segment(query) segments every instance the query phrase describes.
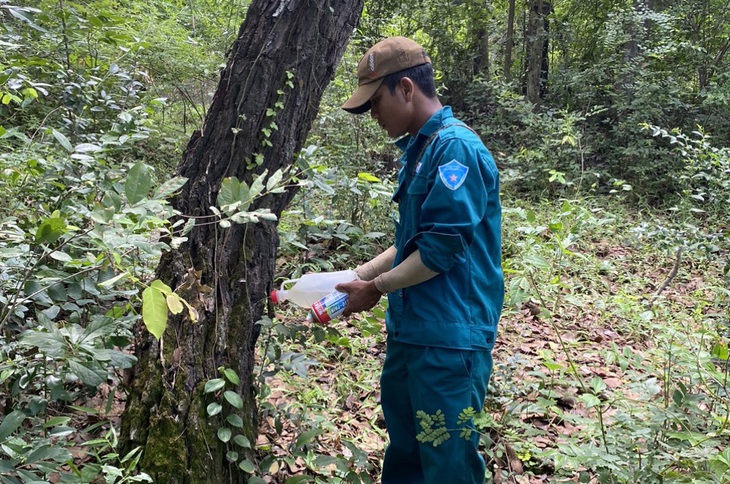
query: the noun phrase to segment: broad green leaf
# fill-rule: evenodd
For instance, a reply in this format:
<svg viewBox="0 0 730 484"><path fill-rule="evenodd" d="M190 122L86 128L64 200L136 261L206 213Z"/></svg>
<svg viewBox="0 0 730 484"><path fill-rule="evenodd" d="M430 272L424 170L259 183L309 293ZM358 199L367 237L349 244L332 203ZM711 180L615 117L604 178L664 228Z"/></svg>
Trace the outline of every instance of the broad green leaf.
<svg viewBox="0 0 730 484"><path fill-rule="evenodd" d="M376 183L382 181L377 177L375 176L370 173L365 172L362 172L358 173L358 179L369 182Z"/></svg>
<svg viewBox="0 0 730 484"><path fill-rule="evenodd" d="M717 358L726 362L729 358L729 354L728 345L723 343L717 343L713 346L712 353L712 357Z"/></svg>
<svg viewBox="0 0 730 484"><path fill-rule="evenodd" d="M220 207L233 204L240 201L241 193L241 182L237 179L233 177L228 177L223 180L217 198L217 205Z"/></svg>
<svg viewBox="0 0 730 484"><path fill-rule="evenodd" d="M304 432L300 434L296 441L296 447L300 447L309 443L316 437L324 433L324 430L320 428L314 428Z"/></svg>
<svg viewBox="0 0 730 484"><path fill-rule="evenodd" d="M128 275L126 272L122 272L124 273L119 274L112 278L99 283L99 286L106 287L110 287L114 285L115 283L124 278Z"/></svg>
<svg viewBox="0 0 730 484"><path fill-rule="evenodd" d="M73 258L72 256L65 252L59 251L54 251L49 254L49 256L53 259L63 263L70 262L74 259Z"/></svg>
<svg viewBox="0 0 730 484"><path fill-rule="evenodd" d="M166 328L168 313L168 309L165 297L156 287L149 287L144 290L142 295L143 301L142 313L144 322L149 332L158 339L162 336Z"/></svg>
<svg viewBox="0 0 730 484"><path fill-rule="evenodd" d="M600 406L600 399L596 396L592 394L588 393L587 393L580 395L580 398L584 403L587 409L589 409L596 406Z"/></svg>
<svg viewBox="0 0 730 484"><path fill-rule="evenodd" d="M231 439L232 433L231 429L230 429L226 427L222 427L218 429L217 433L218 439L225 443L226 443Z"/></svg>
<svg viewBox="0 0 730 484"><path fill-rule="evenodd" d="M68 423L71 419L71 417L65 416L58 416L56 417L51 417L43 424L43 428L49 428L60 425L64 425Z"/></svg>
<svg viewBox="0 0 730 484"><path fill-rule="evenodd" d="M270 191L276 187L281 181L283 177L283 172L279 169L271 175L271 177L267 180L266 187L267 191Z"/></svg>
<svg viewBox="0 0 730 484"><path fill-rule="evenodd" d="M234 427L239 428L243 428L243 422L242 418L238 415L233 414L227 416L226 419L227 422Z"/></svg>
<svg viewBox="0 0 730 484"><path fill-rule="evenodd" d="M215 378L207 381L204 387L204 393L210 393L215 392L221 389L225 386L225 381L221 378Z"/></svg>
<svg viewBox="0 0 730 484"><path fill-rule="evenodd" d="M173 293L172 289L167 285L161 281L159 280L154 280L150 285L150 287L154 288L161 292L161 293L165 295L169 295Z"/></svg>
<svg viewBox="0 0 730 484"><path fill-rule="evenodd" d="M126 182L125 183L125 193L130 204L134 205L146 197L150 189L152 183L149 166L141 162L136 164L129 170Z"/></svg>
<svg viewBox="0 0 730 484"><path fill-rule="evenodd" d="M237 374L233 369L227 368L222 368L220 371L224 376L227 380L235 385L239 385L240 384L240 380Z"/></svg>
<svg viewBox="0 0 730 484"><path fill-rule="evenodd" d="M255 476L248 479L247 484L267 484L267 481L260 477Z"/></svg>
<svg viewBox="0 0 730 484"><path fill-rule="evenodd" d="M36 232L35 237L35 242L41 244L51 244L60 238L66 231L66 224L64 219L60 217L50 217L43 221Z"/></svg>
<svg viewBox="0 0 730 484"><path fill-rule="evenodd" d="M233 441L238 445L244 448L251 448L251 444L249 439L243 435L239 434L234 437Z"/></svg>
<svg viewBox="0 0 730 484"><path fill-rule="evenodd" d="M255 179L252 183L247 193L243 194L247 197L240 200L244 201L255 198L257 196L262 192L264 188L264 184L263 180L267 173L267 171L265 171Z"/></svg>
<svg viewBox="0 0 730 484"><path fill-rule="evenodd" d="M103 383L105 378L104 371L99 369L93 369L84 364L72 359L68 361L69 368L85 385L96 388L102 383Z"/></svg>
<svg viewBox="0 0 730 484"><path fill-rule="evenodd" d="M88 143L81 143L74 148L74 152L77 153L98 152L102 150L102 147L96 144Z"/></svg>
<svg viewBox="0 0 730 484"><path fill-rule="evenodd" d="M606 390L607 386L605 382L601 378L596 376L592 378L589 384L594 393L600 393Z"/></svg>
<svg viewBox="0 0 730 484"><path fill-rule="evenodd" d="M222 406L218 403L214 402L210 404L209 404L206 409L208 415L210 416L214 416L222 412Z"/></svg>
<svg viewBox="0 0 730 484"><path fill-rule="evenodd" d="M19 428L26 417L24 413L20 410L16 410L5 416L0 424L0 442L4 441L7 437L11 435L15 430Z"/></svg>
<svg viewBox="0 0 730 484"><path fill-rule="evenodd" d="M255 471L255 467L254 464L247 459L245 459L238 464L239 468L245 472L249 473L253 473Z"/></svg>
<svg viewBox="0 0 730 484"><path fill-rule="evenodd" d="M74 149L67 137L57 130L53 129L52 132L53 137L71 154L74 150Z"/></svg>
<svg viewBox="0 0 730 484"><path fill-rule="evenodd" d="M81 340L82 342L89 341L93 341L94 339L101 338L112 335L117 329L117 323L112 317L94 317L84 330Z"/></svg>
<svg viewBox="0 0 730 484"><path fill-rule="evenodd" d="M64 462L71 459L71 454L66 449L50 446L52 445L43 445L34 449L27 457L25 461L25 465L33 464L42 460L51 460L59 462Z"/></svg>
<svg viewBox="0 0 730 484"><path fill-rule="evenodd" d="M535 254L530 254L523 259L523 263L527 266L531 266L541 270L549 270L551 266L547 260L542 257Z"/></svg>
<svg viewBox="0 0 730 484"><path fill-rule="evenodd" d="M169 180L168 180L158 187L154 195L154 199L164 199L168 197L176 192L185 185L188 179L184 177L175 177Z"/></svg>
<svg viewBox="0 0 730 484"><path fill-rule="evenodd" d="M67 346L65 338L59 333L57 329L53 328L53 330L48 332L43 332L37 329L26 334L21 340L24 344L28 344L36 347L49 358L60 358L64 356Z"/></svg>
<svg viewBox="0 0 730 484"><path fill-rule="evenodd" d="M243 409L243 402L240 396L236 393L229 390L224 392L224 398L234 407L238 409Z"/></svg>

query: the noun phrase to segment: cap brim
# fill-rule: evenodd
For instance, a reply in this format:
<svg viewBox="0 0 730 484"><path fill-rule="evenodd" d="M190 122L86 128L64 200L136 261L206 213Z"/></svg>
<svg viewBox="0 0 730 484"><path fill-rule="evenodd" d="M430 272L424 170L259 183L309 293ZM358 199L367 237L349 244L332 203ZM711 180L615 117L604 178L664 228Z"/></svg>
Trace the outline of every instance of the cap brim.
<svg viewBox="0 0 730 484"><path fill-rule="evenodd" d="M369 83L360 85L353 95L342 105L342 109L354 114L361 114L366 112L371 108L370 100L382 83L383 79L381 78Z"/></svg>

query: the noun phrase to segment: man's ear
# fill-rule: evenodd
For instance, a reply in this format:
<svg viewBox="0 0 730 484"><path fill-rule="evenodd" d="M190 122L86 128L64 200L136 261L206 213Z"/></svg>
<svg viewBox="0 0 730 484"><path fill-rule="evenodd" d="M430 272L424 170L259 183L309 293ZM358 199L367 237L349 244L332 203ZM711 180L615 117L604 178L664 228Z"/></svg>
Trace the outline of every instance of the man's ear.
<svg viewBox="0 0 730 484"><path fill-rule="evenodd" d="M400 86L403 94L406 101L411 101L413 98L414 91L416 87L414 82L408 77L404 77L400 79Z"/></svg>

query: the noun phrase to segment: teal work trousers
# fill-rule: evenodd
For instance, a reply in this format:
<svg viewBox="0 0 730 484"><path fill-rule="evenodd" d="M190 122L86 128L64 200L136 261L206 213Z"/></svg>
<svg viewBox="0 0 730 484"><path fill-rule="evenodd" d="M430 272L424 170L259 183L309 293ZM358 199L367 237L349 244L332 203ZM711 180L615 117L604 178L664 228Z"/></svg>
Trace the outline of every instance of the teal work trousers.
<svg viewBox="0 0 730 484"><path fill-rule="evenodd" d="M479 435L474 431L468 440L461 437L457 420L460 413L469 407L478 412L482 410L492 367L492 351L467 351L406 344L394 341L389 337L387 342L386 357L381 377L381 403L389 439L384 458L382 476L382 484L411 484L421 483L434 484L483 483L485 479L485 463L478 451ZM448 439L439 445L418 442L416 435L423 430L415 413L422 411L432 416L439 410L445 415L445 427L452 430Z"/></svg>

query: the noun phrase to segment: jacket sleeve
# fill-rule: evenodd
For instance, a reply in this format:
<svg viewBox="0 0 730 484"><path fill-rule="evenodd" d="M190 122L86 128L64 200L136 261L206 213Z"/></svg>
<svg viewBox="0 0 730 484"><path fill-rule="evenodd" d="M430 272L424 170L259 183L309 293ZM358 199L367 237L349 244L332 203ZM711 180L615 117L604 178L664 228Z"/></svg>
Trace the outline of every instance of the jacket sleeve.
<svg viewBox="0 0 730 484"><path fill-rule="evenodd" d="M456 137L452 134L432 144L431 155L416 177L411 186L416 191L425 189L425 196L421 208L417 233L406 243L406 253L418 249L424 264L434 272L444 273L467 258L467 251L473 240L475 229L484 217L487 207L489 191L497 189L496 177L489 167L493 165L489 152L477 143Z"/></svg>

